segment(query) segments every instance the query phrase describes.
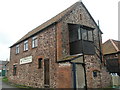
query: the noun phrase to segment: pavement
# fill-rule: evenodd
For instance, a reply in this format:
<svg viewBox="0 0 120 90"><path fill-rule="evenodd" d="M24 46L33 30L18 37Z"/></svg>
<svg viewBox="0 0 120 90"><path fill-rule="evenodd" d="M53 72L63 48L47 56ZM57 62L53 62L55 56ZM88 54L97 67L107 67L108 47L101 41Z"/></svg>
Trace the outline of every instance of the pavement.
<svg viewBox="0 0 120 90"><path fill-rule="evenodd" d="M2 81L2 77L0 77L0 90L14 90L16 87L11 86L3 82Z"/></svg>

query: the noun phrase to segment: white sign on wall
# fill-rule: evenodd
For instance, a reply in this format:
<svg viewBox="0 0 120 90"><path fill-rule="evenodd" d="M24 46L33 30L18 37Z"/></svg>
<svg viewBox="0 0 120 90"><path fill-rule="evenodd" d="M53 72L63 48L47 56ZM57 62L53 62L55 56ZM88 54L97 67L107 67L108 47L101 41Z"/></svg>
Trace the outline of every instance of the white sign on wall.
<svg viewBox="0 0 120 90"><path fill-rule="evenodd" d="M30 57L27 57L20 59L20 64L24 64L32 62L32 56L28 56Z"/></svg>

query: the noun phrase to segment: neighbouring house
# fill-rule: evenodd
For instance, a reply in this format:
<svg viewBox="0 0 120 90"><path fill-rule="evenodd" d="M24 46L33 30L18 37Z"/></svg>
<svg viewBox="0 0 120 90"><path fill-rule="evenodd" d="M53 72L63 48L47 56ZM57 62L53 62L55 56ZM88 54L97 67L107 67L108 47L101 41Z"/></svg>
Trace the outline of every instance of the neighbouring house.
<svg viewBox="0 0 120 90"><path fill-rule="evenodd" d="M117 85L116 86L120 85L120 41L111 39L107 40L104 44L103 42L103 48L104 60L104 64L107 68L108 70L111 74L112 75L112 79L113 85Z"/></svg>
<svg viewBox="0 0 120 90"><path fill-rule="evenodd" d="M8 78L11 82L16 83L23 85L30 86L37 88L100 88L107 87L110 85L111 77L102 63L102 47L101 49L102 42L101 31L83 3L79 1L74 4L65 10L46 22L29 32L14 44L10 47L10 59L9 68L11 68L8 72Z"/></svg>
<svg viewBox="0 0 120 90"><path fill-rule="evenodd" d="M107 68L110 73L118 73L116 74L120 75L120 41L115 40L111 39L107 40L104 44L103 42L103 48L104 60L104 64L105 64Z"/></svg>
<svg viewBox="0 0 120 90"><path fill-rule="evenodd" d="M0 76L6 76L7 72L7 70L6 65L10 62L6 61L2 61L1 59L0 64Z"/></svg>

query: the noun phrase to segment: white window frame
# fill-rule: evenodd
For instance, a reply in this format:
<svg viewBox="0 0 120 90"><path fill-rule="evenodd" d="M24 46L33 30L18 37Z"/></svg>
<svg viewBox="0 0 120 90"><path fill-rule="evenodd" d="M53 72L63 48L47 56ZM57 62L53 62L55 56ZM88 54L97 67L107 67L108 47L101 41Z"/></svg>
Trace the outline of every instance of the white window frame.
<svg viewBox="0 0 120 90"><path fill-rule="evenodd" d="M16 54L19 54L20 52L20 50L19 45L16 45Z"/></svg>
<svg viewBox="0 0 120 90"><path fill-rule="evenodd" d="M27 51L28 49L28 40L24 41L24 51Z"/></svg>
<svg viewBox="0 0 120 90"><path fill-rule="evenodd" d="M37 36L36 36L32 38L32 48L34 48L38 46L38 41Z"/></svg>

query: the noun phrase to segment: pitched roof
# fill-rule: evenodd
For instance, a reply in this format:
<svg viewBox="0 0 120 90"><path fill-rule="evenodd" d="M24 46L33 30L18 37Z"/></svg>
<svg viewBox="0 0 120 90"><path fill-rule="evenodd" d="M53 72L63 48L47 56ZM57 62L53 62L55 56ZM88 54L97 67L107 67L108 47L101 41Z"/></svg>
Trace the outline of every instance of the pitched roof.
<svg viewBox="0 0 120 90"><path fill-rule="evenodd" d="M116 53L120 51L120 41L115 40L111 39L107 40L104 44L103 42L103 54L109 54Z"/></svg>
<svg viewBox="0 0 120 90"><path fill-rule="evenodd" d="M72 10L75 8L73 7L75 7L81 3L82 2L77 2L65 10L54 17L42 24L31 31L29 32L19 40L13 45L11 47L17 44L26 39L40 31L54 23L60 20L61 19Z"/></svg>
<svg viewBox="0 0 120 90"><path fill-rule="evenodd" d="M42 24L31 31L29 32L19 40L14 44L10 47L10 48L18 44L32 36L39 32L43 30L54 23L59 22L57 21L61 20L68 14L77 6L81 4L82 6L83 4L83 6L86 10L89 15L97 27L99 31L100 30L101 34L102 32L101 31L94 20L88 11L84 4L80 1L77 2L65 10L54 17Z"/></svg>

